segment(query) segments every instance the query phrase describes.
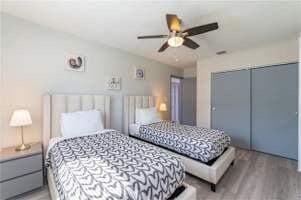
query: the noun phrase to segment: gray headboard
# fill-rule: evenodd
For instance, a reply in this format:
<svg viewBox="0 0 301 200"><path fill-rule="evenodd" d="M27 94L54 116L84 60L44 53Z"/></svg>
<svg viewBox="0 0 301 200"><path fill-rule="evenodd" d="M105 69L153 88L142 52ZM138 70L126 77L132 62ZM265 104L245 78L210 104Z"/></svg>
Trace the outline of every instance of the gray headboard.
<svg viewBox="0 0 301 200"><path fill-rule="evenodd" d="M104 123L105 128L110 128L110 96L105 95L89 94L85 95L67 94L48 94L43 96L43 144L44 152L46 152L48 145L50 139L54 137L61 136L60 125L60 117L61 113L72 112L76 111L85 110L96 109L102 111L103 115Z"/></svg>
<svg viewBox="0 0 301 200"><path fill-rule="evenodd" d="M153 106L158 107L158 98L154 96L124 96L123 103L123 129L124 133L128 134L129 132L129 125L133 123L135 123L135 112L136 108L142 108L155 107Z"/></svg>

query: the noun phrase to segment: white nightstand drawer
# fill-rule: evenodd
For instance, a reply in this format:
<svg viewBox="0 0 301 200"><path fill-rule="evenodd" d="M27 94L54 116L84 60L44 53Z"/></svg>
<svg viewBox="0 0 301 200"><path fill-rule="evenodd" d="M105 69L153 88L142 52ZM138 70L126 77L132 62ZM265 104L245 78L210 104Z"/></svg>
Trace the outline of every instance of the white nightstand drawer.
<svg viewBox="0 0 301 200"><path fill-rule="evenodd" d="M37 171L42 170L42 154L38 154L36 155L30 156L7 161L0 163L0 182L16 177L24 175L33 172Z"/></svg>
<svg viewBox="0 0 301 200"><path fill-rule="evenodd" d="M43 183L43 176L42 171L41 171L34 173L19 177L20 178L11 179L7 181L0 183L1 193L0 199L2 200L21 194L25 192L30 191L37 188L42 187Z"/></svg>

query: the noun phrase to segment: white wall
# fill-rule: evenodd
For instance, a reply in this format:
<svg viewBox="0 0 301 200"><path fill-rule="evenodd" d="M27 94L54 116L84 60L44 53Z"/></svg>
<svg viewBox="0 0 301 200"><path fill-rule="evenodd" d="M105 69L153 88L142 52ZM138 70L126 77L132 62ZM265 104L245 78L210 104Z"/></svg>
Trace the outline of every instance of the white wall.
<svg viewBox="0 0 301 200"><path fill-rule="evenodd" d="M297 116L299 116L298 121L299 119L299 146L298 150L299 154L297 155L299 155L298 164L298 171L301 172L301 115L300 117L301 111L301 34L300 32L299 41L299 112L298 110L299 115Z"/></svg>
<svg viewBox="0 0 301 200"><path fill-rule="evenodd" d="M186 78L192 77L196 77L196 67L191 67L187 68L184 68L183 73L183 77Z"/></svg>
<svg viewBox="0 0 301 200"><path fill-rule="evenodd" d="M0 97L2 97L3 82L2 79L2 65L3 67L2 62L2 50L1 48L0 57ZM3 122L2 118L3 108L3 100L4 99L0 98L0 130L3 130L3 125L2 121ZM2 17L0 14L0 33L2 33ZM2 142L3 140L0 136L0 150L1 152ZM0 37L0 45L2 48L2 37Z"/></svg>
<svg viewBox="0 0 301 200"><path fill-rule="evenodd" d="M1 48L3 61L3 93L0 98L3 99L1 114L3 112L3 127L0 133L1 140L3 146L9 146L17 144L20 142L19 130L8 126L9 119L14 109L19 108L28 108L32 115L33 121L33 125L25 129L25 138L26 142L40 140L41 130L41 120L42 95L47 92L54 93L91 93L108 94L112 95L112 128L122 130L122 98L124 94L132 94L141 95L151 94L162 97L169 97L169 78L171 74L178 75L182 75L182 70L171 67L137 56L119 50L82 40L74 36L59 32L4 14L3 17L2 44ZM66 59L69 54L80 54L85 56L86 60L86 71L82 73L78 72L65 71ZM122 90L114 92L105 89L104 81L106 76L121 76L122 80ZM145 68L146 76L146 80L140 81L133 79L133 68L136 66L141 66Z"/></svg>
<svg viewBox="0 0 301 200"><path fill-rule="evenodd" d="M198 60L197 65L197 125L199 126L210 127L210 91L211 87L210 83L211 73L214 72L229 70L243 68L260 66L288 62L294 62L298 61L299 57L298 52L298 38L293 38L286 41L281 42L256 48L238 52L217 56L202 60L203 59Z"/></svg>

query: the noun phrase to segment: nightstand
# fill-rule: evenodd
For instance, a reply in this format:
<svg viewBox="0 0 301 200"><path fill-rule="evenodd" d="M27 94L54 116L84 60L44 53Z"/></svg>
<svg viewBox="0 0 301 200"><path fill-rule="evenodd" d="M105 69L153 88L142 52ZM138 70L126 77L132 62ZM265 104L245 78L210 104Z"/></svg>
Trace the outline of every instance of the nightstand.
<svg viewBox="0 0 301 200"><path fill-rule="evenodd" d="M4 148L0 153L0 199L6 199L35 189L39 188L43 186L43 162L41 142L32 144L30 149L23 151L15 151L15 147Z"/></svg>

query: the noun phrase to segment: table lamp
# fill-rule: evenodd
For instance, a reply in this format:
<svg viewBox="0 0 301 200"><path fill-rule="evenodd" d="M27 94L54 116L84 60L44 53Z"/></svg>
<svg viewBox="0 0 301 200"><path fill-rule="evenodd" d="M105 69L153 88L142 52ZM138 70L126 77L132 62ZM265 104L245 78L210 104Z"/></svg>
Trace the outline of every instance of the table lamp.
<svg viewBox="0 0 301 200"><path fill-rule="evenodd" d="M161 103L159 109L159 111L167 111L167 107L165 103Z"/></svg>
<svg viewBox="0 0 301 200"><path fill-rule="evenodd" d="M13 114L10 121L10 126L13 127L21 127L22 144L14 149L17 151L22 151L30 148L30 145L26 144L24 144L23 129L24 126L27 126L32 124L32 122L30 114L28 110L15 110L13 113Z"/></svg>

